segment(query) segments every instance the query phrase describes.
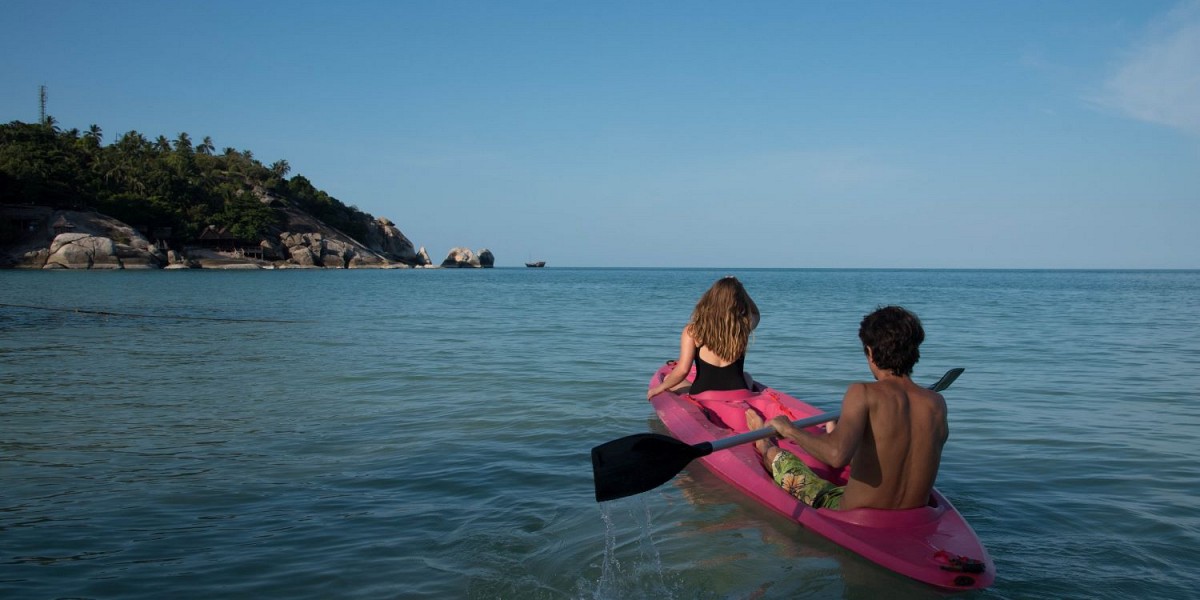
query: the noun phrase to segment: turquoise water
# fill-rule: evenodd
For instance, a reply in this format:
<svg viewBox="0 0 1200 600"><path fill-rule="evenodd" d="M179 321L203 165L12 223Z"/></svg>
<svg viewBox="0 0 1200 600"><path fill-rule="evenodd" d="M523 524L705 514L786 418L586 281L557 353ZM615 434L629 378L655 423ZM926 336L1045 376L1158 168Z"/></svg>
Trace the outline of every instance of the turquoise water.
<svg viewBox="0 0 1200 600"><path fill-rule="evenodd" d="M678 334L697 298L716 277L732 272L743 280L765 314L746 363L756 379L823 407L835 408L846 383L869 376L855 335L860 317L882 303L902 303L921 315L928 334L915 377L927 383L954 366L967 370L947 393L952 432L938 482L988 546L998 569L996 585L975 598L1196 598L1200 575L1200 443L1200 272L549 269L223 272L0 272L0 598L935 598L941 594L881 569L743 499L698 465L655 491L602 505L594 503L588 451L603 441L660 427L643 395L652 371L677 352Z"/></svg>

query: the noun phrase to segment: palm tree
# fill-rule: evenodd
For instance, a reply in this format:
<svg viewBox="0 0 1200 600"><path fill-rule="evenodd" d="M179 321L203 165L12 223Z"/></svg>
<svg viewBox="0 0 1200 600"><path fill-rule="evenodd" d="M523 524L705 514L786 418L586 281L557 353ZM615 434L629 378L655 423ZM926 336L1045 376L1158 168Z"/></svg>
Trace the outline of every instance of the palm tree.
<svg viewBox="0 0 1200 600"><path fill-rule="evenodd" d="M193 145L189 135L185 132L181 132L178 136L174 144L175 151L186 154L190 154L193 150Z"/></svg>
<svg viewBox="0 0 1200 600"><path fill-rule="evenodd" d="M274 175L275 175L280 179L284 179L290 171L290 166L287 160L282 159L277 161L271 165L270 169Z"/></svg>

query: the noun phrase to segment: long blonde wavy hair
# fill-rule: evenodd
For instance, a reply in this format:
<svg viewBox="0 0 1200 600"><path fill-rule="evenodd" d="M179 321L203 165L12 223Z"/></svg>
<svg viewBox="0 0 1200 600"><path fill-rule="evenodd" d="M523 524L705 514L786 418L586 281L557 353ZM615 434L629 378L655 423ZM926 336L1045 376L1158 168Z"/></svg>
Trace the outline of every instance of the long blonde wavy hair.
<svg viewBox="0 0 1200 600"><path fill-rule="evenodd" d="M727 361L734 361L745 353L754 324L753 304L740 281L732 276L726 276L714 283L697 302L688 325L691 335L698 345L706 346L717 355Z"/></svg>

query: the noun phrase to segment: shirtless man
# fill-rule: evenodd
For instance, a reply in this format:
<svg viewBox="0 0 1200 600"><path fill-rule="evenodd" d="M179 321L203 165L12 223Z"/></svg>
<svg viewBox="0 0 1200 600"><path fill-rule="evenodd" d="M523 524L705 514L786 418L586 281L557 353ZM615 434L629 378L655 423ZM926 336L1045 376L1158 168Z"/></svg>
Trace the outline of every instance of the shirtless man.
<svg viewBox="0 0 1200 600"><path fill-rule="evenodd" d="M936 478L943 447L948 437L947 408L942 396L911 381L912 368L919 359L919 347L925 336L917 316L898 306L880 308L863 319L858 332L875 382L851 384L844 396L840 420L833 431L819 436L795 427L782 415L767 423L816 458L838 470L850 463L850 478L845 487L839 487L819 477L793 454L778 447L769 438L755 443L775 481L799 499L812 506L842 510L858 508L905 509L926 505ZM747 423L753 430L764 426L756 411L747 410Z"/></svg>

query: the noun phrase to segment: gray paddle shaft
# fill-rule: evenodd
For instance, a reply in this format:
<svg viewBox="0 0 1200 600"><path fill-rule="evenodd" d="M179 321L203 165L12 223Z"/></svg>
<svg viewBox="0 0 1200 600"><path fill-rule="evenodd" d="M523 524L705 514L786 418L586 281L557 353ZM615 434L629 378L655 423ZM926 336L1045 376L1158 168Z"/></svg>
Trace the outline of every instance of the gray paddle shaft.
<svg viewBox="0 0 1200 600"><path fill-rule="evenodd" d="M776 434L776 430L772 427L765 427L757 430L717 440L711 442L713 452L766 438ZM835 420L840 417L840 411L835 411L793 421L792 425L798 428L804 428Z"/></svg>
<svg viewBox="0 0 1200 600"><path fill-rule="evenodd" d="M713 452L766 438L776 434L774 428L766 427L757 430L711 442ZM834 411L794 421L791 424L799 429L835 420L840 417L840 411ZM948 371L935 383L926 387L932 391L939 392L949 387L965 369L956 368Z"/></svg>

